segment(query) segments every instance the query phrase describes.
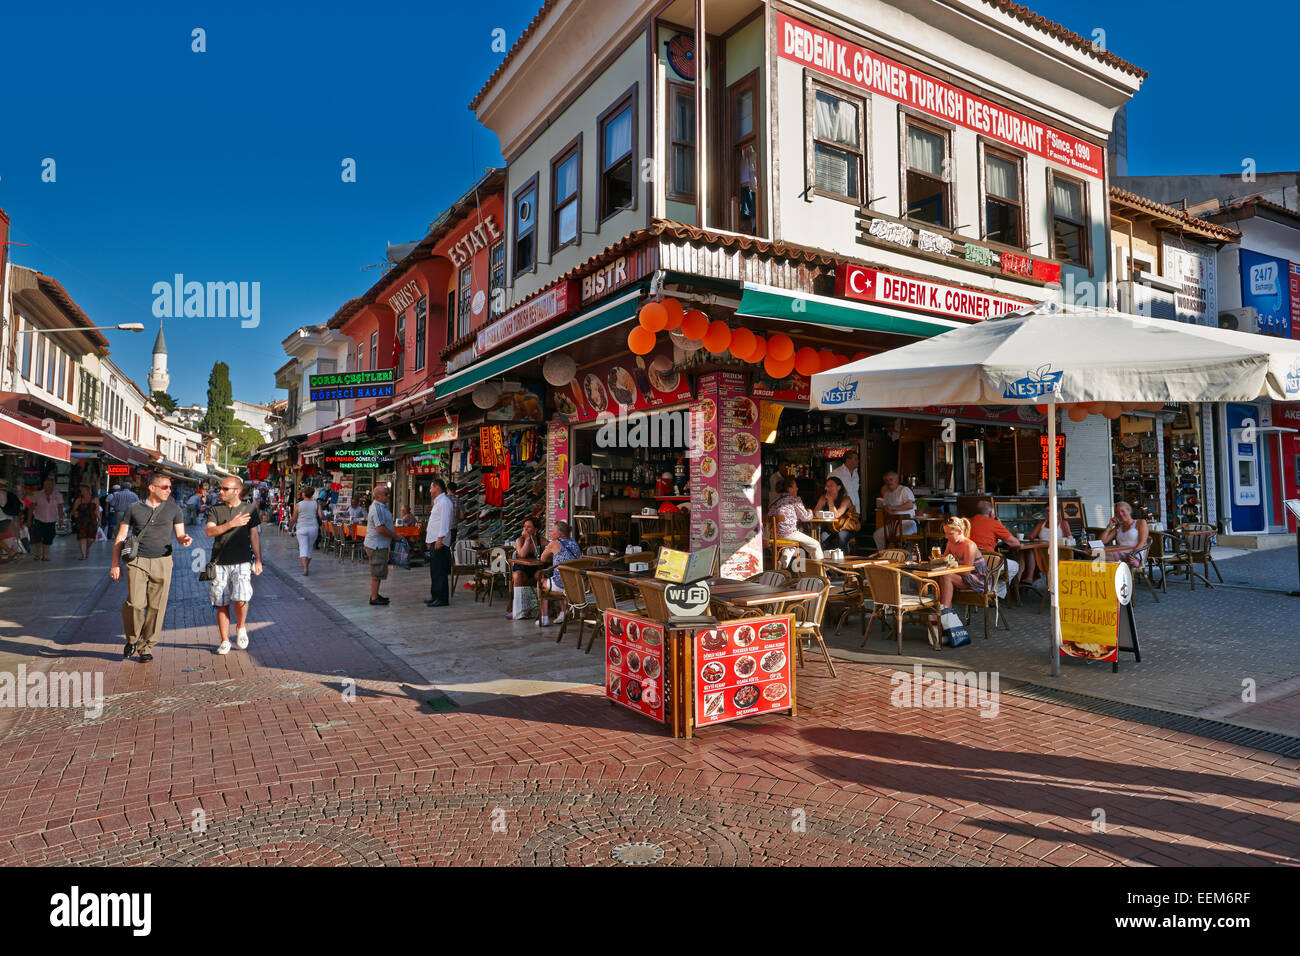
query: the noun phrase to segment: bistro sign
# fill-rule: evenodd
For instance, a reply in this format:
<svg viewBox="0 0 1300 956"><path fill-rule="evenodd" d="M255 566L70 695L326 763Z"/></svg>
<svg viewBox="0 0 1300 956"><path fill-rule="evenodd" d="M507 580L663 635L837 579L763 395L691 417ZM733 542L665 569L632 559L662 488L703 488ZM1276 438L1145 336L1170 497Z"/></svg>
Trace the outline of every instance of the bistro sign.
<svg viewBox="0 0 1300 956"><path fill-rule="evenodd" d="M358 399L377 397L392 397L394 388L394 369L359 371L309 376L310 401L322 401Z"/></svg>
<svg viewBox="0 0 1300 956"><path fill-rule="evenodd" d="M845 298L915 309L977 321L1009 313L1028 305L1026 301L919 279L845 263L838 266L836 274L836 294Z"/></svg>
<svg viewBox="0 0 1300 956"><path fill-rule="evenodd" d="M476 354L480 356L561 316L573 309L578 304L578 283L573 279L558 285L522 304L491 324L478 331L476 342Z"/></svg>

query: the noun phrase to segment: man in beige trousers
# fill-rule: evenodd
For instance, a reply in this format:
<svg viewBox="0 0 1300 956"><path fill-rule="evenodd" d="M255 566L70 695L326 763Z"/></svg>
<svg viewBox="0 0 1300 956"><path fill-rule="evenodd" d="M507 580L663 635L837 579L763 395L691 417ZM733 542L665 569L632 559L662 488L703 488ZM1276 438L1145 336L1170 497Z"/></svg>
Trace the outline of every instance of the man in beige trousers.
<svg viewBox="0 0 1300 956"><path fill-rule="evenodd" d="M147 499L130 504L123 515L114 542L110 574L113 581L121 580L121 546L130 533L138 537L137 555L127 565L128 596L122 607L125 638L123 658L127 659L138 650L140 663L152 661L151 650L161 631L169 594L173 566L171 540L174 535L181 547L190 547L193 538L186 533L182 509L170 497L171 479L155 471L149 481Z"/></svg>

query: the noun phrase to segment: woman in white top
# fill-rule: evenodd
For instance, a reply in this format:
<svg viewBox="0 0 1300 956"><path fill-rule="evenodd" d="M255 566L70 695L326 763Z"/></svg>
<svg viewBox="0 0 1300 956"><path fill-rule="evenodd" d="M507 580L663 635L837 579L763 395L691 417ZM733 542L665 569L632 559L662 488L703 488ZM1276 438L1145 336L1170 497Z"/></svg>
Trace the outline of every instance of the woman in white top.
<svg viewBox="0 0 1300 956"><path fill-rule="evenodd" d="M301 492L301 499L296 505L294 519L294 532L298 540L299 554L304 576L309 575L309 568L316 539L319 533L319 505L309 487L304 487Z"/></svg>
<svg viewBox="0 0 1300 956"><path fill-rule="evenodd" d="M1116 502L1114 516L1101 537L1104 544L1119 546L1126 549L1115 553L1117 560L1123 560L1134 568L1140 568L1145 560L1145 553L1149 540L1149 531L1146 521L1142 519L1134 519L1131 506L1127 501Z"/></svg>

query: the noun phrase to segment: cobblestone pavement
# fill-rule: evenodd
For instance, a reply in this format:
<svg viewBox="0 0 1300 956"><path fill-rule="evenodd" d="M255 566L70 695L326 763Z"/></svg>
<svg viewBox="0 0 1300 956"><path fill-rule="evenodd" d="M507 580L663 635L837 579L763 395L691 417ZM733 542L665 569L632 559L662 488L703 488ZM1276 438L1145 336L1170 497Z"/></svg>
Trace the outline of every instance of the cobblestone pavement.
<svg viewBox="0 0 1300 956"><path fill-rule="evenodd" d="M0 863L219 864L317 863L612 864L619 845L645 842L662 864L878 863L999 865L1300 863L1300 762L1269 754L1003 694L992 718L975 709L890 707L892 670L846 659L833 681L818 662L801 671L799 717L772 716L708 729L692 741L668 739L653 723L609 705L591 684L526 696L481 694L468 704L450 708L413 667L321 600L278 558L256 585L249 650L216 657L212 615L196 577L178 563L166 629L152 665L120 661L120 584L105 588L76 630L63 636L55 669L102 671L107 702L98 720L75 710L21 708L0 742ZM517 637L565 668L571 658L594 659L520 624ZM437 646L443 632L427 625L421 637Z"/></svg>

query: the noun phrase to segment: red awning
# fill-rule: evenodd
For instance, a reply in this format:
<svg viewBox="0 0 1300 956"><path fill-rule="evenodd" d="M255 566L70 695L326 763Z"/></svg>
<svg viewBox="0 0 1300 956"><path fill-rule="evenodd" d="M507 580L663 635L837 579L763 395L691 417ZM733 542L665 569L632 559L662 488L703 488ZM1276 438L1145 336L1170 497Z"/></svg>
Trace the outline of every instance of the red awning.
<svg viewBox="0 0 1300 956"><path fill-rule="evenodd" d="M67 440L6 415L0 414L0 445L40 455L64 462L71 462L71 444Z"/></svg>
<svg viewBox="0 0 1300 956"><path fill-rule="evenodd" d="M300 450L304 450L342 439L349 430L356 437L364 435L368 425L368 415L362 415L336 424L313 434L300 446Z"/></svg>

